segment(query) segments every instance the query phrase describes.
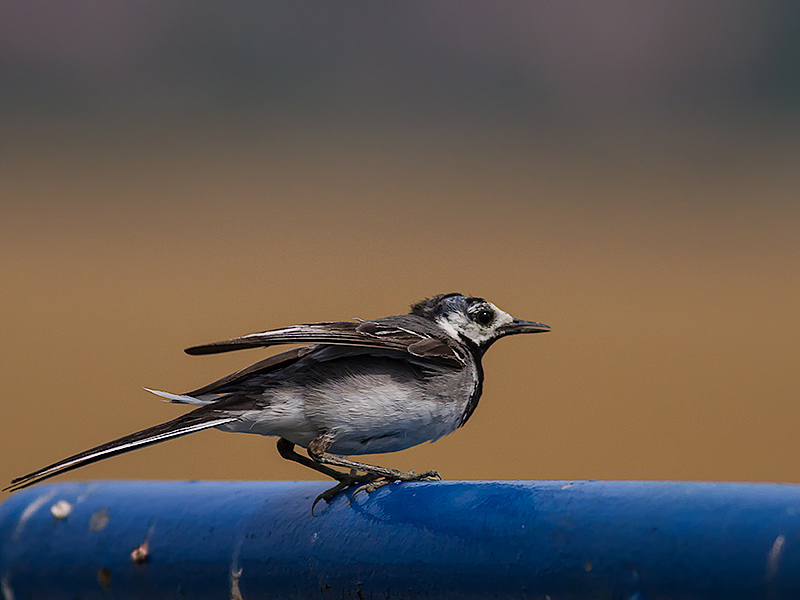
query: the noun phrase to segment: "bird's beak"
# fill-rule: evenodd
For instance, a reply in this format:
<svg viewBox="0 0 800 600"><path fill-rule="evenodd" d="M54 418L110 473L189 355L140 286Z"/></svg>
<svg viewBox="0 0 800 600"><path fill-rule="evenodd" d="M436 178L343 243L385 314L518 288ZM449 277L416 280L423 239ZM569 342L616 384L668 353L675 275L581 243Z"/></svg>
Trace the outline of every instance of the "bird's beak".
<svg viewBox="0 0 800 600"><path fill-rule="evenodd" d="M536 333L547 332L551 330L550 326L544 324L515 318L509 323L501 327L499 332L501 336L528 333Z"/></svg>

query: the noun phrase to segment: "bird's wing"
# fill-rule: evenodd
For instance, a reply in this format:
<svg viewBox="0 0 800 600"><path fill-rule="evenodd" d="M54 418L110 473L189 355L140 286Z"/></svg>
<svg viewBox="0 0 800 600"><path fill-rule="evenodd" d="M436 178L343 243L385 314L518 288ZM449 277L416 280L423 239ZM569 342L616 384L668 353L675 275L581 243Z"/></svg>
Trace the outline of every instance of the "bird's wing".
<svg viewBox="0 0 800 600"><path fill-rule="evenodd" d="M235 372L195 390L183 394L195 398L208 394L223 394L227 392L229 387L249 377L256 375L263 375L292 364L315 350L318 346L302 346L267 358Z"/></svg>
<svg viewBox="0 0 800 600"><path fill-rule="evenodd" d="M421 331L409 324L374 321L353 322L343 321L298 325L256 333L214 343L187 348L185 352L191 355L213 354L249 348L262 347L280 344L307 343L320 343L330 345L345 345L383 348L408 352L415 356L442 362L455 366L462 366L466 360L445 340Z"/></svg>

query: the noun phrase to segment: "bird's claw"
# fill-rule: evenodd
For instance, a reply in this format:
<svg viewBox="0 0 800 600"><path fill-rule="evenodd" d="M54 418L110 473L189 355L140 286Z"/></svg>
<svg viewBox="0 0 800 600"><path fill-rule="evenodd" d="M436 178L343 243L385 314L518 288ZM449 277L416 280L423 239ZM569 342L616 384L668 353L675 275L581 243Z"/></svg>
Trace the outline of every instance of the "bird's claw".
<svg viewBox="0 0 800 600"><path fill-rule="evenodd" d="M318 495L312 504L311 511L313 516L315 507L320 500L325 500L326 503L330 503L333 498L339 493L351 485L349 482L339 481L335 486L325 491Z"/></svg>
<svg viewBox="0 0 800 600"><path fill-rule="evenodd" d="M426 471L418 474L412 470L399 474L397 477L382 477L362 485L357 488L350 497L351 504L360 491L369 494L384 486L397 481L409 482L414 481L441 481L442 477L437 471L433 470Z"/></svg>
<svg viewBox="0 0 800 600"><path fill-rule="evenodd" d="M358 476L355 471L351 470L350 474L347 475L343 474L336 485L318 495L312 504L311 512L313 516L315 507L320 500L324 500L326 503L330 503L334 497L347 488L357 484L361 484L368 485L372 482L377 479L377 475L367 474L362 476Z"/></svg>
<svg viewBox="0 0 800 600"><path fill-rule="evenodd" d="M395 479L382 478L362 485L357 488L350 497L350 501L351 505L357 495L361 492L365 492L366 494L370 494L378 489L395 481L398 481Z"/></svg>
<svg viewBox="0 0 800 600"><path fill-rule="evenodd" d="M443 479L439 473L435 470L429 470L419 474L412 470L405 473L408 477L404 477L399 480L404 481L440 481Z"/></svg>
<svg viewBox="0 0 800 600"><path fill-rule="evenodd" d="M350 504L361 491L369 494L391 483L399 481L407 482L414 481L442 481L441 475L436 470L429 470L418 474L414 471L400 472L395 476L378 476L373 474L357 475L355 471L351 470L350 474L342 476L336 485L318 495L312 504L312 516L317 503L322 500L329 504L340 492L354 485L360 484L350 496Z"/></svg>

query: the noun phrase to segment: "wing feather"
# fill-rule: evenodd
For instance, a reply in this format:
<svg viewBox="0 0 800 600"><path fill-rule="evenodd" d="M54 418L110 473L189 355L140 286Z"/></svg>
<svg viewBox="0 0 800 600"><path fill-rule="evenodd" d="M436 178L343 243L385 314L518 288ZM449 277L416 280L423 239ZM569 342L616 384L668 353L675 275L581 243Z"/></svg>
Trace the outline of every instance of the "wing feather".
<svg viewBox="0 0 800 600"><path fill-rule="evenodd" d="M206 394L224 393L226 387L233 385L253 375L262 375L290 365L315 350L316 346L303 346L267 358L195 390L186 393L185 396L200 397Z"/></svg>
<svg viewBox="0 0 800 600"><path fill-rule="evenodd" d="M249 348L264 347L280 344L307 343L319 343L329 345L343 345L384 348L408 352L416 356L440 361L456 366L462 366L465 361L456 350L444 339L432 335L427 331L423 332L416 330L413 323L403 323L383 322L375 321L353 322L347 321L318 323L299 325L250 334L218 342L186 348L185 352L191 355L203 355L220 353Z"/></svg>

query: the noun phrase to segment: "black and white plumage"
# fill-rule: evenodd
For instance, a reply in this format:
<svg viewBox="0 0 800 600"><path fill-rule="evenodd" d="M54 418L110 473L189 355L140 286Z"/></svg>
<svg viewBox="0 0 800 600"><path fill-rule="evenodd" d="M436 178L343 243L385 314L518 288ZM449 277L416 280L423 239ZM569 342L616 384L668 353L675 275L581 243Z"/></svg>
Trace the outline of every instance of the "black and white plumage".
<svg viewBox="0 0 800 600"><path fill-rule="evenodd" d="M278 449L284 457L301 463L340 481L333 493L351 484L439 477L434 471L418 475L355 462L344 456L392 452L441 438L464 424L472 414L481 395L483 376L481 357L493 342L506 335L549 331L549 326L513 318L484 299L454 293L438 295L413 305L409 314L390 316L368 321L326 322L280 328L186 349L190 355L213 354L246 348L311 343L270 357L194 391L181 395L149 390L172 402L199 406L178 418L98 446L11 481L7 489L18 490L56 475L125 452L209 428L279 437ZM295 444L308 449L308 458L294 451ZM345 467L345 473L331 466Z"/></svg>

